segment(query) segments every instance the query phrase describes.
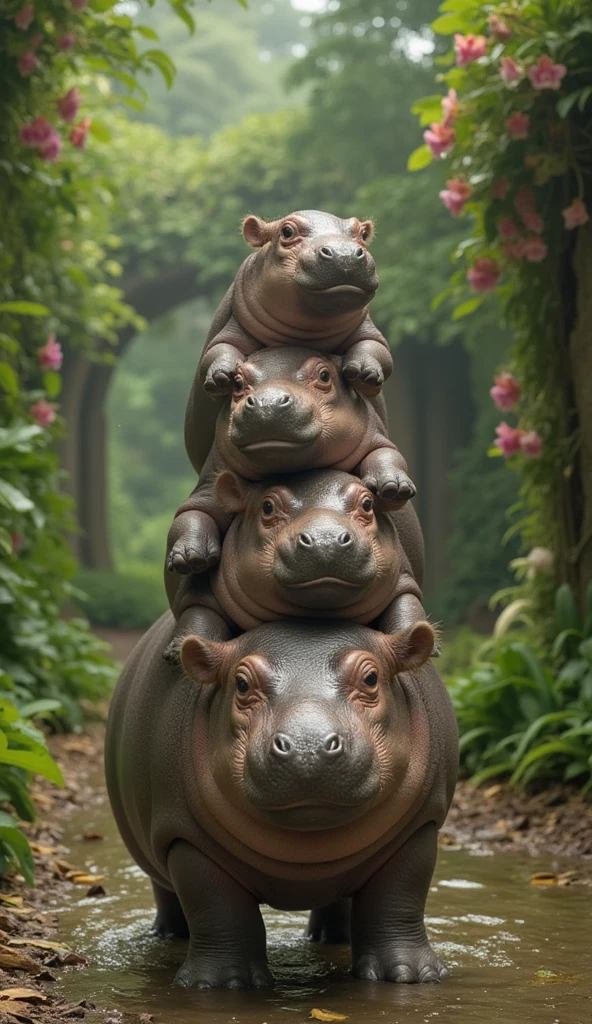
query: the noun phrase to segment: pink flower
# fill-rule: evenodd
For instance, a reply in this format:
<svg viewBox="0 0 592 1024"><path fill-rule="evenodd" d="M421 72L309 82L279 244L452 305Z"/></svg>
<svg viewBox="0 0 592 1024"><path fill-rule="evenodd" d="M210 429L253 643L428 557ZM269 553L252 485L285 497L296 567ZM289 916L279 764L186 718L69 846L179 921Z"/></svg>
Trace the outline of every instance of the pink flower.
<svg viewBox="0 0 592 1024"><path fill-rule="evenodd" d="M446 127L450 127L454 123L459 111L459 106L456 89L450 88L447 96L443 97L441 103L444 116L443 123Z"/></svg>
<svg viewBox="0 0 592 1024"><path fill-rule="evenodd" d="M523 454L528 458L539 458L542 452L542 439L538 432L533 430L525 432L523 430L519 439L519 447Z"/></svg>
<svg viewBox="0 0 592 1024"><path fill-rule="evenodd" d="M30 408L30 413L39 425L44 428L48 427L55 421L56 417L55 407L47 402L43 399L41 399Z"/></svg>
<svg viewBox="0 0 592 1024"><path fill-rule="evenodd" d="M42 369L57 371L61 368L63 357L61 346L56 340L55 333L51 333L48 337L45 345L38 350L38 355L39 363Z"/></svg>
<svg viewBox="0 0 592 1024"><path fill-rule="evenodd" d="M500 59L500 75L503 81L506 85L510 85L518 81L522 75L522 68L511 57L505 56Z"/></svg>
<svg viewBox="0 0 592 1024"><path fill-rule="evenodd" d="M30 48L34 51L36 51L44 38L42 33L35 33L30 39Z"/></svg>
<svg viewBox="0 0 592 1024"><path fill-rule="evenodd" d="M495 384L490 390L490 394L496 406L503 411L511 411L519 400L521 392L520 386L512 374L504 371L495 377Z"/></svg>
<svg viewBox="0 0 592 1024"><path fill-rule="evenodd" d="M496 39L500 41L506 41L512 34L511 30L507 24L498 15L493 14L488 17L489 28L491 35Z"/></svg>
<svg viewBox="0 0 592 1024"><path fill-rule="evenodd" d="M537 234L541 234L544 229L544 220L539 214L531 210L525 212L522 216L522 222L527 229Z"/></svg>
<svg viewBox="0 0 592 1024"><path fill-rule="evenodd" d="M447 181L447 189L440 192L439 196L443 201L447 209L451 212L452 216L457 217L461 213L468 198L471 192L471 188L463 178L451 179Z"/></svg>
<svg viewBox="0 0 592 1024"><path fill-rule="evenodd" d="M58 160L62 146L62 139L58 131L53 128L50 137L44 143L39 146L38 150L41 157L47 161L54 162Z"/></svg>
<svg viewBox="0 0 592 1024"><path fill-rule="evenodd" d="M501 269L496 260L489 257L478 257L473 265L467 273L467 278L476 292L489 292L494 290L497 286L501 278Z"/></svg>
<svg viewBox="0 0 592 1024"><path fill-rule="evenodd" d="M517 235L518 230L514 222L510 217L506 216L507 217L500 218L497 222L497 230L499 235L503 238L511 238Z"/></svg>
<svg viewBox="0 0 592 1024"><path fill-rule="evenodd" d="M524 187L517 190L514 200L514 206L518 213L522 214L534 210L536 206L536 200L533 191L528 188Z"/></svg>
<svg viewBox="0 0 592 1024"><path fill-rule="evenodd" d="M80 104L80 92L78 88L74 87L69 90L57 103L57 108L59 115L64 121L69 122L73 121L77 115Z"/></svg>
<svg viewBox="0 0 592 1024"><path fill-rule="evenodd" d="M26 77L30 76L38 65L38 60L34 53L30 50L27 50L21 57L18 62L18 69L21 76Z"/></svg>
<svg viewBox="0 0 592 1024"><path fill-rule="evenodd" d="M78 125L74 127L70 133L70 140L74 146L80 149L84 149L85 148L87 136L92 122L91 118L85 117L80 121Z"/></svg>
<svg viewBox="0 0 592 1024"><path fill-rule="evenodd" d="M548 252L548 246L537 234L525 239L523 245L523 255L527 261L534 263L539 263L545 260Z"/></svg>
<svg viewBox="0 0 592 1024"><path fill-rule="evenodd" d="M506 177L501 177L492 185L492 197L495 199L504 200L505 199L509 189L509 183Z"/></svg>
<svg viewBox="0 0 592 1024"><path fill-rule="evenodd" d="M14 19L15 24L19 29L26 30L28 29L34 17L34 7L33 3L27 3L17 14Z"/></svg>
<svg viewBox="0 0 592 1024"><path fill-rule="evenodd" d="M76 37L73 33L68 31L61 36L58 40L58 48L63 51L67 51L74 47L76 43Z"/></svg>
<svg viewBox="0 0 592 1024"><path fill-rule="evenodd" d="M524 256L524 250L525 240L520 238L516 239L501 246L502 253L506 259L522 259Z"/></svg>
<svg viewBox="0 0 592 1024"><path fill-rule="evenodd" d="M506 459L516 453L520 448L520 442L523 432L522 430L509 426L506 422L501 421L496 428L496 437L494 444L499 448Z"/></svg>
<svg viewBox="0 0 592 1024"><path fill-rule="evenodd" d="M78 11L83 9L87 7L89 0L71 0L71 4L73 9Z"/></svg>
<svg viewBox="0 0 592 1024"><path fill-rule="evenodd" d="M435 122L431 124L429 129L424 132L424 139L431 151L432 155L435 159L439 159L450 151L455 141L455 133L453 129L446 125Z"/></svg>
<svg viewBox="0 0 592 1024"><path fill-rule="evenodd" d="M50 138L53 131L52 125L46 121L45 117L41 116L34 121L28 123L21 128L19 135L22 142L26 145L35 148L46 143Z"/></svg>
<svg viewBox="0 0 592 1024"><path fill-rule="evenodd" d="M554 64L549 55L542 55L534 66L526 72L534 88L538 90L546 89L559 90L561 82L567 72L566 66L562 64Z"/></svg>
<svg viewBox="0 0 592 1024"><path fill-rule="evenodd" d="M589 219L589 215L586 207L581 199L575 198L570 205L563 210L562 214L565 224L566 230L572 230L587 223Z"/></svg>
<svg viewBox="0 0 592 1024"><path fill-rule="evenodd" d="M487 40L484 36L471 34L466 36L458 33L454 35L454 45L457 55L456 62L458 66L463 66L484 56L487 51Z"/></svg>
<svg viewBox="0 0 592 1024"><path fill-rule="evenodd" d="M14 554L18 554L22 545L24 539L23 535L15 532L11 534L12 550Z"/></svg>
<svg viewBox="0 0 592 1024"><path fill-rule="evenodd" d="M530 123L530 116L516 112L506 119L505 124L506 129L513 140L520 140L528 138Z"/></svg>

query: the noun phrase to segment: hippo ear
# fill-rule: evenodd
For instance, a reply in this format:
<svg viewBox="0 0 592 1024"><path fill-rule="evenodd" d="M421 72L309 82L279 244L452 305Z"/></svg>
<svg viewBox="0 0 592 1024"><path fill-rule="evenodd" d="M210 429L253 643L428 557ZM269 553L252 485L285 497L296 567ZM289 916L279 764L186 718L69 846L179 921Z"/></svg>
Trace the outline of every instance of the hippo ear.
<svg viewBox="0 0 592 1024"><path fill-rule="evenodd" d="M436 636L433 626L426 621L420 621L412 626L392 636L385 635L384 639L394 659L397 673L420 668L432 655L434 648Z"/></svg>
<svg viewBox="0 0 592 1024"><path fill-rule="evenodd" d="M243 235L248 245L254 248L258 248L262 246L271 239L275 222L268 223L263 219L250 214L243 222L242 227Z"/></svg>
<svg viewBox="0 0 592 1024"><path fill-rule="evenodd" d="M218 500L225 511L235 514L237 514L245 510L247 506L249 494L249 489L248 485L231 471L225 471L217 477L215 484L215 490Z"/></svg>
<svg viewBox="0 0 592 1024"><path fill-rule="evenodd" d="M181 662L186 673L191 679L200 684L211 684L217 681L226 654L226 644L207 640L191 634L185 638L182 644L180 654Z"/></svg>
<svg viewBox="0 0 592 1024"><path fill-rule="evenodd" d="M366 220L360 223L360 234L364 241L367 245L371 243L374 237L374 224L372 220Z"/></svg>

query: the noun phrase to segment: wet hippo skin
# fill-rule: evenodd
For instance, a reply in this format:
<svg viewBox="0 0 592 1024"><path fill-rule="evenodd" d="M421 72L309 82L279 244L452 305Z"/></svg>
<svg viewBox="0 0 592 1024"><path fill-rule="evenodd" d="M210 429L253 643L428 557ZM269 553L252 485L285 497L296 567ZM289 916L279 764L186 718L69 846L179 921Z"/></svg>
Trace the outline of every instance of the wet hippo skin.
<svg viewBox="0 0 592 1024"><path fill-rule="evenodd" d="M271 984L260 903L283 909L312 909L309 933L316 940L343 941L351 934L353 972L362 979L403 982L436 981L446 973L428 944L424 924L424 907L436 857L436 836L452 797L457 765L457 732L449 697L429 658L433 643L433 629L424 622L392 637L353 623L290 620L260 627L229 641L228 626L214 611L203 609L200 635L186 638L182 650L183 669L166 664L161 657L176 625L170 612L161 618L139 643L124 668L111 705L106 744L106 768L109 793L117 824L132 856L153 881L157 910L155 926L159 934L189 934L188 955L175 980L183 987L262 987Z"/></svg>
<svg viewBox="0 0 592 1024"><path fill-rule="evenodd" d="M221 534L228 528L231 518L217 500L214 490L217 475L229 468L247 480L258 481L269 475L327 467L357 473L366 487L392 510L400 509L416 493L403 457L386 435L386 427L372 400L358 394L344 379L341 372L342 359L301 348L275 348L254 353L236 371L233 395L221 406L216 425L214 443L193 493L178 511L168 539L167 568L177 573L202 572L219 560ZM414 547L422 551L421 532L417 524ZM413 565L415 552L407 552ZM208 403L202 394L202 405Z"/></svg>

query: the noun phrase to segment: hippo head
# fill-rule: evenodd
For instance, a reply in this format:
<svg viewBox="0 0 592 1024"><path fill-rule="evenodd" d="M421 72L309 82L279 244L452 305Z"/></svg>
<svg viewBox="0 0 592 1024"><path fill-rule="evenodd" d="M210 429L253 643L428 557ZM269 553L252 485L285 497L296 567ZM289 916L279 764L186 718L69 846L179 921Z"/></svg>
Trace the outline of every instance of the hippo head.
<svg viewBox="0 0 592 1024"><path fill-rule="evenodd" d="M390 516L375 510L376 499L357 477L336 470L320 470L307 473L268 478L263 482L250 484L226 470L216 481L216 495L222 507L235 516L223 546L220 570L213 584L218 599L234 619L246 628L255 621L282 615L304 615L314 608L318 613L370 621L383 610L394 595L401 561L401 551L395 527Z"/></svg>
<svg viewBox="0 0 592 1024"><path fill-rule="evenodd" d="M374 260L366 248L373 236L373 223L368 220L360 222L357 218L342 219L331 214L315 210L295 212L277 221L267 222L255 216L248 216L243 223L243 233L248 244L261 250L261 276L265 289L265 305L283 320L282 309L293 308L295 292L302 307L318 315L327 316L365 309L379 287Z"/></svg>
<svg viewBox="0 0 592 1024"><path fill-rule="evenodd" d="M431 655L435 631L424 621L392 637L361 626L339 623L327 628L317 622L295 621L263 626L221 644L191 635L182 642L181 658L186 674L200 684L215 684L218 688L207 705L210 760L206 768L226 800L252 817L283 829L316 830L340 827L360 817L400 788L412 754L410 710L398 673L418 669Z"/></svg>
<svg viewBox="0 0 592 1024"><path fill-rule="evenodd" d="M238 469L244 468L244 460L257 472L271 473L283 471L288 463L293 470L340 462L360 445L368 422L368 404L342 378L340 357L323 355L307 349L289 346L285 348L266 348L254 353L238 368L228 411L220 416L217 429L217 442L229 464L233 466L233 449L242 459Z"/></svg>

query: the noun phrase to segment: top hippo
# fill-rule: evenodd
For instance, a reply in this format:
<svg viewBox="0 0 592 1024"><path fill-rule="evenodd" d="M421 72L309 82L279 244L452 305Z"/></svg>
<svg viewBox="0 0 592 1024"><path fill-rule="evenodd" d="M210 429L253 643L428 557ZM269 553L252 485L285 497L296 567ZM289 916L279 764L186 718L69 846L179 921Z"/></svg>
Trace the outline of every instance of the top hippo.
<svg viewBox="0 0 592 1024"><path fill-rule="evenodd" d="M269 223L255 216L248 216L242 225L245 241L258 250L244 261L215 315L200 364L198 376L206 391L219 396L231 392L236 368L246 357L262 347L287 345L310 346L318 352L343 354L343 373L356 389L366 394L376 394L393 369L388 343L371 321L367 308L378 286L375 264L367 248L373 233L372 221L360 222L357 218L343 219L320 211L300 211Z"/></svg>

